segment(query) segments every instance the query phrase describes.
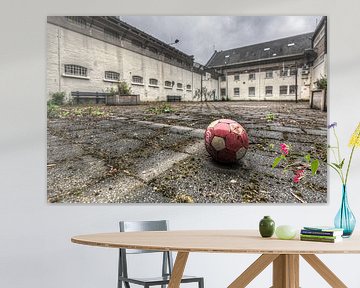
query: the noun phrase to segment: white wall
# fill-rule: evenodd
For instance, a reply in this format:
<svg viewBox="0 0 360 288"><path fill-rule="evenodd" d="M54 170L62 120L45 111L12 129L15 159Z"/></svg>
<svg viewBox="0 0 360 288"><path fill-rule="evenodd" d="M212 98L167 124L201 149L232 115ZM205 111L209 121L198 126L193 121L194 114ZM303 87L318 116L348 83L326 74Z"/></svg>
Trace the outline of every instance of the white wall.
<svg viewBox="0 0 360 288"><path fill-rule="evenodd" d="M311 0L297 1L247 1L233 0L231 5L218 2L212 6L209 1L196 1L184 0L180 6L178 1L171 4L166 0L139 2L102 1L95 4L88 1L13 1L3 4L0 22L2 41L0 48L0 69L1 93L0 118L1 127L0 148L0 287L13 288L81 288L116 287L116 250L79 246L70 243L70 236L77 234L117 230L117 220L122 219L153 219L166 218L171 221L173 229L201 229L256 228L259 220L263 215L272 215L278 224L289 223L299 227L304 224L330 224L338 208L340 199L340 184L335 174L331 172L329 184L329 203L325 205L198 205L194 206L172 205L50 205L46 203L46 90L45 86L46 68L46 35L45 24L47 15L85 14L92 15L123 14L237 14L260 15L269 14L298 15L305 14L329 16L329 120L338 121L342 144L346 148L347 140L359 118L360 95L356 84L360 75L360 37L352 37L349 46L349 35L358 35L360 20L358 13L360 6L357 0L339 1ZM257 256L253 255L227 255L191 254L186 273L204 275L207 288L224 288ZM351 288L360 287L358 272L360 255L320 256ZM360 172L360 151L357 151L349 184L350 202L356 216L360 220L360 184L357 178ZM301 262L301 287L329 287L306 264ZM266 270L250 287L261 288L270 286L270 270ZM141 269L145 269L145 263L136 262Z"/></svg>

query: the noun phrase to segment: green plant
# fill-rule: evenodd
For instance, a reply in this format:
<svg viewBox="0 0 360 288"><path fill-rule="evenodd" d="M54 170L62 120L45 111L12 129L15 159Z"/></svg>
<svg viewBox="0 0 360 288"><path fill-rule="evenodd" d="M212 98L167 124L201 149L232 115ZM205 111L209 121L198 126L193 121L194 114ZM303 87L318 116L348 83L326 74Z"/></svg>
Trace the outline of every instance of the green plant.
<svg viewBox="0 0 360 288"><path fill-rule="evenodd" d="M117 84L118 90L119 95L130 95L131 93L131 89L128 84L124 81L122 81Z"/></svg>
<svg viewBox="0 0 360 288"><path fill-rule="evenodd" d="M47 103L47 115L50 119L51 118L58 116L59 110L59 106L54 104L53 104L52 100L49 100Z"/></svg>
<svg viewBox="0 0 360 288"><path fill-rule="evenodd" d="M52 104L56 105L60 105L59 106L64 104L65 102L65 92L54 92L56 93L51 93L51 100L49 100L53 103Z"/></svg>
<svg viewBox="0 0 360 288"><path fill-rule="evenodd" d="M268 122L273 122L275 120L276 116L276 115L270 112L270 113L267 114L265 118L267 121Z"/></svg>
<svg viewBox="0 0 360 288"><path fill-rule="evenodd" d="M174 111L171 106L171 105L167 103L164 103L156 106L152 106L148 108L148 111L154 114L170 113L174 112Z"/></svg>
<svg viewBox="0 0 360 288"><path fill-rule="evenodd" d="M316 85L317 89L327 90L327 80L326 76L321 75L320 79L318 79L313 83Z"/></svg>

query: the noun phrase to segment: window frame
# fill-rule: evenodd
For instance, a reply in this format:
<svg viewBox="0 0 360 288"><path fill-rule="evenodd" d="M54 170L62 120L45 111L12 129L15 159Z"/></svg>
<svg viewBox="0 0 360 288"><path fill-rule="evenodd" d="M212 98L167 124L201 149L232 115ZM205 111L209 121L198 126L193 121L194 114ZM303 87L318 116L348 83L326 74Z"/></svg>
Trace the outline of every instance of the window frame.
<svg viewBox="0 0 360 288"><path fill-rule="evenodd" d="M289 85L289 95L295 95L297 90L297 85ZM294 91L292 93L292 89L293 87Z"/></svg>
<svg viewBox="0 0 360 288"><path fill-rule="evenodd" d="M172 83L172 81L166 80L164 83L164 88L167 89L172 89L173 88ZM171 85L166 85L168 83Z"/></svg>
<svg viewBox="0 0 360 288"><path fill-rule="evenodd" d="M240 79L240 74L235 74L234 77L234 81L239 81Z"/></svg>
<svg viewBox="0 0 360 288"><path fill-rule="evenodd" d="M220 96L226 96L226 88L221 88L220 91Z"/></svg>
<svg viewBox="0 0 360 288"><path fill-rule="evenodd" d="M283 96L286 95L284 96L288 95L288 85L280 85L279 88L279 95L281 96ZM283 87L286 87L286 93L281 93L283 92L285 92L281 90L285 88Z"/></svg>
<svg viewBox="0 0 360 288"><path fill-rule="evenodd" d="M182 92L183 88L183 84L184 83L178 82L177 82L176 86L177 84L176 88L177 90L181 90Z"/></svg>
<svg viewBox="0 0 360 288"><path fill-rule="evenodd" d="M131 79L131 84L133 85L144 86L144 80L142 76L138 75L133 75ZM139 80L141 81L136 81Z"/></svg>
<svg viewBox="0 0 360 288"><path fill-rule="evenodd" d="M240 96L240 88L238 87L234 87L233 92L234 92L234 96Z"/></svg>
<svg viewBox="0 0 360 288"><path fill-rule="evenodd" d="M265 86L265 96L273 96L273 86L267 85L269 86ZM271 88L271 93L268 93L268 92Z"/></svg>
<svg viewBox="0 0 360 288"><path fill-rule="evenodd" d="M158 83L159 83L158 79L154 78L149 78L149 82L148 86L151 87L159 87Z"/></svg>
<svg viewBox="0 0 360 288"><path fill-rule="evenodd" d="M62 75L65 77L75 78L84 79L90 79L88 75L88 68L85 67L80 65L74 64L64 64L64 72Z"/></svg>
<svg viewBox="0 0 360 288"><path fill-rule="evenodd" d="M120 80L120 73L119 73L115 71L112 71L108 70L104 72L104 78L103 80L107 82L119 82ZM109 78L109 75L117 75L117 79L115 76L115 78L111 76Z"/></svg>
<svg viewBox="0 0 360 288"><path fill-rule="evenodd" d="M248 96L251 97L255 97L256 95L256 90L255 86L252 86L248 87ZM250 89L253 90L253 95L251 92L250 94Z"/></svg>
<svg viewBox="0 0 360 288"><path fill-rule="evenodd" d="M189 84L186 85L186 90L188 91L192 91L192 86Z"/></svg>
<svg viewBox="0 0 360 288"><path fill-rule="evenodd" d="M265 76L266 79L272 79L273 77L273 70L267 70ZM272 76L268 76L268 73L272 74L270 75Z"/></svg>
<svg viewBox="0 0 360 288"><path fill-rule="evenodd" d="M249 72L248 79L249 80L256 80L256 73L255 72L251 72L250 74Z"/></svg>

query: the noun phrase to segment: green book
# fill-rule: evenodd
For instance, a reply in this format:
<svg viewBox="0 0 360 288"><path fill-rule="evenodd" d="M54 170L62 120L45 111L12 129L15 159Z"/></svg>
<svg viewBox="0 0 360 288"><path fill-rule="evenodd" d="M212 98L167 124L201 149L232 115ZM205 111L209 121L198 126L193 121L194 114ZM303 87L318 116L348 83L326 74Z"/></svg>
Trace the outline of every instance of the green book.
<svg viewBox="0 0 360 288"><path fill-rule="evenodd" d="M343 238L340 236L334 236L318 235L312 235L304 234L300 234L301 237L306 238L322 239L332 239Z"/></svg>
<svg viewBox="0 0 360 288"><path fill-rule="evenodd" d="M306 237L300 236L300 240L303 241L319 242L330 243L335 243L340 242L342 241L342 237L335 237L334 239L328 238L322 238Z"/></svg>
<svg viewBox="0 0 360 288"><path fill-rule="evenodd" d="M303 227L303 229L308 230L314 231L329 232L335 232L340 231L338 232L343 232L343 228L337 228L329 226L316 226L310 227L312 226L305 226L307 227Z"/></svg>

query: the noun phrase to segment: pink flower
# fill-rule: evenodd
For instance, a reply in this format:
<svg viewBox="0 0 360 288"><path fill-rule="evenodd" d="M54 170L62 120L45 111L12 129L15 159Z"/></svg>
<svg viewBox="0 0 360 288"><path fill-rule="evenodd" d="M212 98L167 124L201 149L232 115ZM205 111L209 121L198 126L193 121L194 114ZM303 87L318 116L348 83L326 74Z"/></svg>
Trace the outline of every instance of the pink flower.
<svg viewBox="0 0 360 288"><path fill-rule="evenodd" d="M289 151L288 145L284 144L286 143L281 143L280 146L281 151L283 155L288 155Z"/></svg>
<svg viewBox="0 0 360 288"><path fill-rule="evenodd" d="M295 173L295 177L294 175L293 182L295 183L299 183L300 181L304 176L304 169L299 169L301 170L297 170Z"/></svg>

